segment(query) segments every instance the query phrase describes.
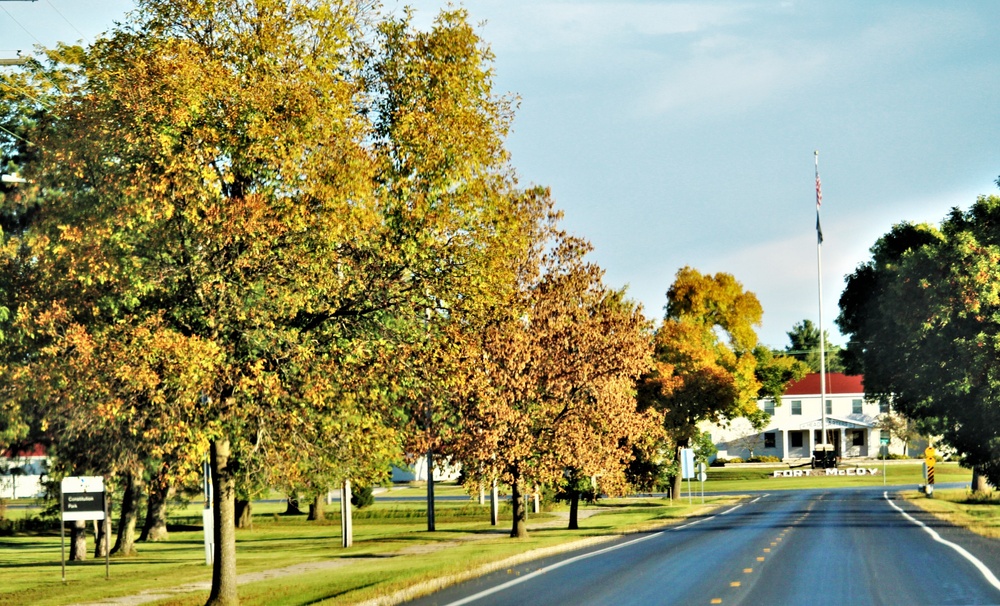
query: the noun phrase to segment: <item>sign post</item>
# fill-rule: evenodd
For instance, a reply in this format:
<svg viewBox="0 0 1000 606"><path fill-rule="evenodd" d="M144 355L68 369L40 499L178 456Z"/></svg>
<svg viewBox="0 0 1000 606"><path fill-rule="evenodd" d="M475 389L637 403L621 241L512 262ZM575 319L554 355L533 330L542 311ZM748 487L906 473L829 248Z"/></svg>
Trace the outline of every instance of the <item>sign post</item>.
<svg viewBox="0 0 1000 606"><path fill-rule="evenodd" d="M925 473L926 477L925 492L927 496L932 496L934 488L934 475L936 459L935 449L929 445L924 451L925 459Z"/></svg>
<svg viewBox="0 0 1000 606"><path fill-rule="evenodd" d="M61 482L61 496L60 500L62 556L62 581L66 582L65 563L65 541L64 522L69 521L104 521L108 516L104 488L104 481L102 476L82 477L65 477ZM105 550L106 556L106 576L109 576L109 550Z"/></svg>
<svg viewBox="0 0 1000 606"><path fill-rule="evenodd" d="M204 495L203 522L204 546L206 565L211 566L214 561L214 536L213 489L210 463L206 459L203 463L203 489Z"/></svg>
<svg viewBox="0 0 1000 606"><path fill-rule="evenodd" d="M880 437L880 448L883 459L883 485L886 486L886 462L888 455L888 451L889 447L890 439L889 437Z"/></svg>
<svg viewBox="0 0 1000 606"><path fill-rule="evenodd" d="M707 479L706 466L704 462L699 462L697 465L697 476L700 483L701 491L701 501L704 505L704 483Z"/></svg>

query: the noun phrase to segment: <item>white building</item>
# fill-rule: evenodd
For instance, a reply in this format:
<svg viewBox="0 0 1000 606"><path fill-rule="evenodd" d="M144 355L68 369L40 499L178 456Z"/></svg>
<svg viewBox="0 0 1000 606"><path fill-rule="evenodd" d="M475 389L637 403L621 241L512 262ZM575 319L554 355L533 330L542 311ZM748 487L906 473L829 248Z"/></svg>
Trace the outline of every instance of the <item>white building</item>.
<svg viewBox="0 0 1000 606"><path fill-rule="evenodd" d="M6 499L40 497L44 495L44 488L43 483L47 478L48 462L44 447L37 445L23 451L14 452L8 451L0 452L0 498Z"/></svg>
<svg viewBox="0 0 1000 606"><path fill-rule="evenodd" d="M888 441L890 452L903 453L905 444L878 427L878 418L890 412L886 404L865 398L861 376L851 376L838 373L826 373L825 403L827 439L821 440L822 416L819 373L813 373L789 385L779 407L770 399L760 400L758 405L772 416L764 431L754 431L746 419L739 419L726 426L705 427L702 431L709 431L719 452L717 458L751 458L751 450L754 456L776 456L783 460L811 458L815 444L824 443L833 444L836 456L842 458L878 458L882 442Z"/></svg>

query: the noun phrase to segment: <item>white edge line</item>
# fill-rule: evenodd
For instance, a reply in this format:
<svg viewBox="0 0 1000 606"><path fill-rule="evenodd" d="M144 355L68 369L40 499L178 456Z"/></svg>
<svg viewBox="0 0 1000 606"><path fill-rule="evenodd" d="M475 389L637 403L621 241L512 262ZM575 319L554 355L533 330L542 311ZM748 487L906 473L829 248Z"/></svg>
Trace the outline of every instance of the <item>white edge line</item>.
<svg viewBox="0 0 1000 606"><path fill-rule="evenodd" d="M538 576L572 563L612 551L644 541L648 540L661 534L665 531L660 531L633 540L592 552L573 557L556 563L478 593L448 604L445 606L459 606L473 602L487 596L524 582Z"/></svg>
<svg viewBox="0 0 1000 606"><path fill-rule="evenodd" d="M962 547L956 544L942 538L937 532L913 517L889 499L887 491L882 494L886 501L903 516L929 533L934 540L950 547L961 555L980 571L988 583L996 589L1000 590L1000 581L985 564L978 559Z"/></svg>
<svg viewBox="0 0 1000 606"><path fill-rule="evenodd" d="M720 515L725 515L730 513L742 507L742 504L739 504L719 514Z"/></svg>
<svg viewBox="0 0 1000 606"><path fill-rule="evenodd" d="M637 539L568 559L537 570L533 572L454 602L450 602L445 606L462 606L529 580L535 577L574 562L632 545L658 536L667 531L660 531ZM670 532L690 527L700 523L714 519L715 515L686 524L670 528ZM724 515L742 506L741 504L719 515ZM767 494L752 501L755 502Z"/></svg>

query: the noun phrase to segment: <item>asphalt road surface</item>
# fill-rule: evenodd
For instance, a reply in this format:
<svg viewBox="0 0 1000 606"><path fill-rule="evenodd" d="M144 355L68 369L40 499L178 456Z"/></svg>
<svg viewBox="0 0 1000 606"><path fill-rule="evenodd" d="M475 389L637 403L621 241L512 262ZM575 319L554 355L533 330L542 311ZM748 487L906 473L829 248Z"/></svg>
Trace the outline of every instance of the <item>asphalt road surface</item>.
<svg viewBox="0 0 1000 606"><path fill-rule="evenodd" d="M539 560L446 589L408 604L416 606L472 604L476 606L529 604L536 605L803 605L924 604L933 605L1000 604L1000 541L990 541L938 521L880 489L849 489L832 491L784 491L758 496L743 503L662 531L631 536L595 548Z"/></svg>

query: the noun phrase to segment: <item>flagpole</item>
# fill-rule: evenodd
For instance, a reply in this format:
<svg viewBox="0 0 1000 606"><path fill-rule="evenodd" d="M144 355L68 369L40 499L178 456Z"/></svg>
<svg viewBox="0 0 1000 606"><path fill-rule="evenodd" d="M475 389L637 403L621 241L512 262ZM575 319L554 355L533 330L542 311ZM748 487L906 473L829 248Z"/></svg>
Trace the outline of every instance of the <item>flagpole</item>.
<svg viewBox="0 0 1000 606"><path fill-rule="evenodd" d="M825 347L823 315L822 266L822 249L823 237L820 222L820 210L822 199L820 178L818 168L818 151L814 151L816 198L817 255L819 311L820 370L821 412L821 444L827 444L826 391Z"/></svg>

